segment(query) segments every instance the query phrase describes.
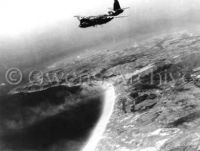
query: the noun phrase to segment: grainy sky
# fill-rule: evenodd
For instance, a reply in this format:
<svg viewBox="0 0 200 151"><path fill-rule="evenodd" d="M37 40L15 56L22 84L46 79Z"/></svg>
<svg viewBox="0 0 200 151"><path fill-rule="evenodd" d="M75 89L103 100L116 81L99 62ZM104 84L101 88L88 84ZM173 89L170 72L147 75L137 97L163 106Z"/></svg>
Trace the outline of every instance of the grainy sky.
<svg viewBox="0 0 200 151"><path fill-rule="evenodd" d="M112 8L113 0L0 0L0 16L1 20L0 29L0 36L19 36L22 34L34 31L35 30L44 28L48 28L56 23L60 21L67 21L72 20L73 15L95 15L99 13L105 13L108 7ZM123 5L131 3L131 0L124 0Z"/></svg>
<svg viewBox="0 0 200 151"><path fill-rule="evenodd" d="M78 28L79 22L72 16L77 15L96 15L106 13L113 4L113 0L0 0L0 61L1 65L0 68L6 68L19 65L25 65L29 66L34 65L41 65L49 61L53 62L61 57L67 57L77 52L81 52L85 50L98 48L99 46L103 46L109 43L116 46L121 41L127 40L131 43L139 37L150 34L167 33L172 29L176 31L180 30L198 28L200 23L200 1L198 0L120 0L121 6L125 7L129 6L132 7L123 14L129 16L125 18L116 19L105 25L95 28L82 29ZM104 47L104 49L110 49L105 47Z"/></svg>

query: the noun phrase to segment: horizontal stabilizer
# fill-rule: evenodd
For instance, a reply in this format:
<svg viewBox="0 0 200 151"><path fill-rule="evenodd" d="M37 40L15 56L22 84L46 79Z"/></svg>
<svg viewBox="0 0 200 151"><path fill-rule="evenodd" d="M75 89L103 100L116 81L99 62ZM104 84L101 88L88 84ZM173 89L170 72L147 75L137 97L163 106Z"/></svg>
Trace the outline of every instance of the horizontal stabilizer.
<svg viewBox="0 0 200 151"><path fill-rule="evenodd" d="M114 18L124 18L129 16L114 16Z"/></svg>
<svg viewBox="0 0 200 151"><path fill-rule="evenodd" d="M124 7L126 8L122 8L122 10L130 9L130 7Z"/></svg>
<svg viewBox="0 0 200 151"><path fill-rule="evenodd" d="M119 9L119 10L123 10L130 9L130 7L127 7L123 8ZM111 8L107 8L112 11L116 11L118 10L114 10Z"/></svg>
<svg viewBox="0 0 200 151"><path fill-rule="evenodd" d="M108 16L110 17L106 17L109 18L124 18L129 16Z"/></svg>

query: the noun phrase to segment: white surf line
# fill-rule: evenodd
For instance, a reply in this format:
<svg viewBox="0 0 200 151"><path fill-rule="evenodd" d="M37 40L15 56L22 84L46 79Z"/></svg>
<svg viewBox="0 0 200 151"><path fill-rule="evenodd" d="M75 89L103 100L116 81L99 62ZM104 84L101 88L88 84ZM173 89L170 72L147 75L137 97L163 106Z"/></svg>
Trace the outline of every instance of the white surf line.
<svg viewBox="0 0 200 151"><path fill-rule="evenodd" d="M113 112L114 108L115 100L116 98L114 86L111 84L104 84L103 87L103 89L105 89L104 106L101 117L100 118L96 126L91 134L91 135L85 146L83 147L82 151L95 151L96 148L105 130L111 116Z"/></svg>

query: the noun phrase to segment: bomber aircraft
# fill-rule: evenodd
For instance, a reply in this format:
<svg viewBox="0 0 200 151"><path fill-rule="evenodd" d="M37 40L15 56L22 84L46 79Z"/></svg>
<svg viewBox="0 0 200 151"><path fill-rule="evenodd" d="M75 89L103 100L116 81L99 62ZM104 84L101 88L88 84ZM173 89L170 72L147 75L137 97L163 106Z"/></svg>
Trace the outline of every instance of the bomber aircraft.
<svg viewBox="0 0 200 151"><path fill-rule="evenodd" d="M123 13L125 9L128 9L126 8L121 8L118 0L114 0L114 5L112 10L107 13L109 14L105 14L96 16L73 16L76 17L80 22L80 23L79 27L81 28L94 27L98 25L102 25L107 23L114 19L114 18L118 18L125 17L127 16L117 16L122 13Z"/></svg>

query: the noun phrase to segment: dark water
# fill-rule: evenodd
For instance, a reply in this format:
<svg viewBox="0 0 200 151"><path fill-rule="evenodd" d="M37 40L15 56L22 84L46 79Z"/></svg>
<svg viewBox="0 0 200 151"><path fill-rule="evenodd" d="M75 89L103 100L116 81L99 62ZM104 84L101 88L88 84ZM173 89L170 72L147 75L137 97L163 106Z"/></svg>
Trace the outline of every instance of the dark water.
<svg viewBox="0 0 200 151"><path fill-rule="evenodd" d="M103 102L103 91L96 89L85 90L80 87L76 87L70 88L63 86L51 88L47 90L26 94L23 93L10 96L4 96L0 98L0 134L1 150L3 151L7 149L10 149L14 151L44 151L53 150L78 151L82 146L88 138L91 131L94 127L98 120L101 114Z"/></svg>

